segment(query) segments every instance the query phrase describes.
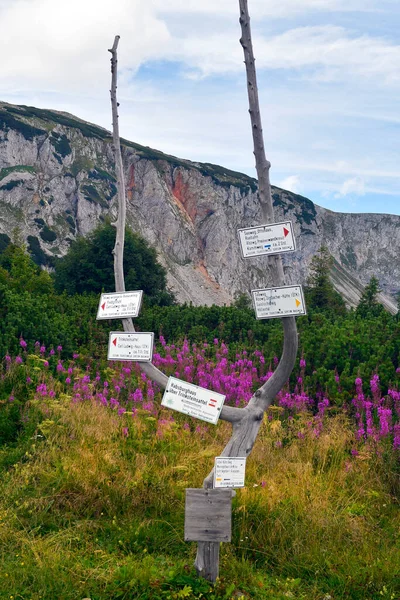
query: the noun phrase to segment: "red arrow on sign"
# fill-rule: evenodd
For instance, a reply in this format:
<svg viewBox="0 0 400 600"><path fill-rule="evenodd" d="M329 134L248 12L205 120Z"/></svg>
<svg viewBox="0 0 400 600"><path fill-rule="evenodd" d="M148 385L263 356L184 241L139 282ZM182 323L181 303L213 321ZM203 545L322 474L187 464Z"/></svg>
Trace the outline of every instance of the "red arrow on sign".
<svg viewBox="0 0 400 600"><path fill-rule="evenodd" d="M289 230L284 227L283 229L284 235L285 238L289 233Z"/></svg>
<svg viewBox="0 0 400 600"><path fill-rule="evenodd" d="M104 311L106 304L107 303L103 303L101 306L101 307Z"/></svg>
<svg viewBox="0 0 400 600"><path fill-rule="evenodd" d="M114 344L115 347L117 343L117 338L115 338L112 343Z"/></svg>

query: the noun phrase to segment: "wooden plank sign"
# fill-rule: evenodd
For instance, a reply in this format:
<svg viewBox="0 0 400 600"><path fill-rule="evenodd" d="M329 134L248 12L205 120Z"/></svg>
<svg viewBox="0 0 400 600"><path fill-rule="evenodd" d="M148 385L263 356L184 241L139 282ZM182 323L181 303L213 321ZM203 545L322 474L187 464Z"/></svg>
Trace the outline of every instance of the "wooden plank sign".
<svg viewBox="0 0 400 600"><path fill-rule="evenodd" d="M229 489L192 489L190 488L186 490L185 519L184 537L185 541L211 542L231 542L231 533L232 491Z"/></svg>
<svg viewBox="0 0 400 600"><path fill-rule="evenodd" d="M100 298L97 315L97 320L106 319L138 317L142 301L143 291L134 291L115 293L103 293Z"/></svg>

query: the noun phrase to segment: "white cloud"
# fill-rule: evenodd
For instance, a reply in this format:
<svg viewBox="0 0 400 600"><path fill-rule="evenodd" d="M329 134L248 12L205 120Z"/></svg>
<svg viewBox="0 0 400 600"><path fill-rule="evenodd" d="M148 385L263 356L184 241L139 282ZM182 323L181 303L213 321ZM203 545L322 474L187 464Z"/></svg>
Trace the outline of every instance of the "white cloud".
<svg viewBox="0 0 400 600"><path fill-rule="evenodd" d="M265 68L275 70L296 70L300 78L316 78L326 81L343 81L355 76L368 81L374 78L379 78L379 84L399 84L400 45L393 44L384 39L376 38L367 35L352 37L344 28L330 25L325 26L301 27L292 29L268 39L258 35L254 36L254 49L258 68ZM177 47L170 49L170 57L176 59L180 56L189 66L199 69L203 75L208 75L241 71L243 67L243 58L241 49L234 36L227 32L201 38L194 35L180 41Z"/></svg>
<svg viewBox="0 0 400 600"><path fill-rule="evenodd" d="M120 76L125 70L130 77L140 65L153 60L177 61L186 65L190 76L206 76L218 74L241 73L243 69L243 54L238 42L239 26L236 20L228 18L237 2L230 0L210 1L147 0L83 0L72 0L65 2L50 0L4 0L0 5L0 20L2 27L0 42L0 54L5 57L0 74L0 87L8 91L19 89L76 90L99 90L108 85L109 75L107 48L111 46L115 34L122 35L119 50ZM319 78L330 81L345 80L355 76L368 80L379 77L379 84L400 84L400 47L387 40L366 35L354 36L341 27L326 25L294 28L268 38L262 36L258 29L253 36L258 69L295 70L299 77ZM252 7L255 14L281 10L289 12L293 10L340 10L361 8L359 0L284 0L280 2L257 0ZM194 13L199 10L210 16L221 14L229 16L221 21L217 31L204 29ZM175 11L182 15L191 15L188 26L172 34L167 12Z"/></svg>
<svg viewBox="0 0 400 600"><path fill-rule="evenodd" d="M2 61L0 82L10 89L46 88L50 90L71 89L95 89L108 84L109 72L107 49L112 46L114 36L119 33L123 38L119 51L120 64L130 69L135 69L144 61L160 57L165 46L170 44L171 39L166 24L154 15L154 11L150 5L140 0L70 0L66 2L50 0L14 0L6 4L0 4L0 18L2 33L0 40L0 53L8 59Z"/></svg>
<svg viewBox="0 0 400 600"><path fill-rule="evenodd" d="M339 188L338 196L344 197L345 196L352 195L361 196L365 195L365 183L363 179L359 177L356 177L345 180Z"/></svg>
<svg viewBox="0 0 400 600"><path fill-rule="evenodd" d="M278 183L277 185L278 187L292 192L297 194L301 193L300 177L297 175L290 175L283 180Z"/></svg>

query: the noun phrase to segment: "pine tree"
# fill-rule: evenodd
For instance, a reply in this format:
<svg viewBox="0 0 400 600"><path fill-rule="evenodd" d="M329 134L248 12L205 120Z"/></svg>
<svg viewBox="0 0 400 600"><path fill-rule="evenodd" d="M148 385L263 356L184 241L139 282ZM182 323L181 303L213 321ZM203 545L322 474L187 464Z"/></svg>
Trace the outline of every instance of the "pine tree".
<svg viewBox="0 0 400 600"><path fill-rule="evenodd" d="M333 263L333 258L326 246L322 245L316 255L312 258L309 270L309 274L306 285L306 291L307 305L311 308L322 310L328 310L336 314L344 314L346 310L344 301L338 292L335 290L330 278L330 273Z"/></svg>
<svg viewBox="0 0 400 600"><path fill-rule="evenodd" d="M374 276L372 276L369 282L365 287L356 310L356 313L362 317L371 316L378 316L382 313L384 309L382 305L378 301L378 295L381 291L378 279Z"/></svg>

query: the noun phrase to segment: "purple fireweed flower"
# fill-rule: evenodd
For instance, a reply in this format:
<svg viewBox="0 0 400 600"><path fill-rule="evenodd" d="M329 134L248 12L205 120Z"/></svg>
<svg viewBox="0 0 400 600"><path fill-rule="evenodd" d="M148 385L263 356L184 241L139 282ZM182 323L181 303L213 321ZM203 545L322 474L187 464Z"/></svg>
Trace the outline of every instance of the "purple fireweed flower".
<svg viewBox="0 0 400 600"><path fill-rule="evenodd" d="M394 433L393 446L396 449L400 449L400 423L396 423L398 424L394 425L393 432Z"/></svg>
<svg viewBox="0 0 400 600"><path fill-rule="evenodd" d="M22 364L23 362L23 360L21 356L16 356L15 361L16 364Z"/></svg>
<svg viewBox="0 0 400 600"><path fill-rule="evenodd" d="M62 347L63 346L59 345L57 347L57 352L61 353L60 352L62 351Z"/></svg>
<svg viewBox="0 0 400 600"><path fill-rule="evenodd" d="M110 400L110 406L112 406L114 408L119 407L119 403L115 398L111 397Z"/></svg>
<svg viewBox="0 0 400 600"><path fill-rule="evenodd" d="M143 401L143 394L141 389L139 388L137 388L133 394L133 399L135 402L139 402Z"/></svg>
<svg viewBox="0 0 400 600"><path fill-rule="evenodd" d="M65 381L66 384L70 384L71 382L71 378L69 377L67 377Z"/></svg>
<svg viewBox="0 0 400 600"><path fill-rule="evenodd" d="M28 384L32 383L32 379L28 376L26 379L26 383Z"/></svg>
<svg viewBox="0 0 400 600"><path fill-rule="evenodd" d="M45 362L43 363L45 367L48 367L49 366L49 362L46 360L47 361L43 361Z"/></svg>
<svg viewBox="0 0 400 600"><path fill-rule="evenodd" d="M5 357L6 363L11 363L11 356L7 355Z"/></svg>
<svg viewBox="0 0 400 600"><path fill-rule="evenodd" d="M10 401L8 402L13 402L15 399L16 398L12 395L10 395L8 400Z"/></svg>
<svg viewBox="0 0 400 600"><path fill-rule="evenodd" d="M53 356L55 353L55 351L52 347L49 354L51 355L49 356Z"/></svg>
<svg viewBox="0 0 400 600"><path fill-rule="evenodd" d="M41 342L37 341L35 343L35 348L39 348L40 347L40 343Z"/></svg>
<svg viewBox="0 0 400 600"><path fill-rule="evenodd" d="M359 455L359 453L357 449L353 448L352 450L351 448L351 455L355 457Z"/></svg>
<svg viewBox="0 0 400 600"><path fill-rule="evenodd" d="M124 414L125 412L126 414L126 409L122 407L120 407L117 412L118 415L120 416Z"/></svg>
<svg viewBox="0 0 400 600"><path fill-rule="evenodd" d="M318 403L318 412L320 417L322 417L324 414L329 405L329 401L327 398L323 398L321 402Z"/></svg>
<svg viewBox="0 0 400 600"><path fill-rule="evenodd" d="M57 366L56 368L57 372L63 372L64 370L64 368L61 362L58 362Z"/></svg>
<svg viewBox="0 0 400 600"><path fill-rule="evenodd" d="M385 408L380 405L377 409L379 419L380 429L379 433L381 437L385 437L389 435L391 431L392 414L392 410L389 408Z"/></svg>
<svg viewBox="0 0 400 600"><path fill-rule="evenodd" d="M125 428L122 428L122 434L124 437L128 437L129 435L129 431L127 427L123 427Z"/></svg>
<svg viewBox="0 0 400 600"><path fill-rule="evenodd" d="M27 347L27 345L26 341L21 338L20 341L20 346L24 349L28 348Z"/></svg>
<svg viewBox="0 0 400 600"><path fill-rule="evenodd" d="M300 368L305 368L306 366L306 362L304 358L301 358L300 361Z"/></svg>
<svg viewBox="0 0 400 600"><path fill-rule="evenodd" d="M73 359L78 359L79 358L79 354L75 353L73 353Z"/></svg>
<svg viewBox="0 0 400 600"><path fill-rule="evenodd" d="M46 349L47 348L43 345L41 346L40 347L40 353L43 354L45 353Z"/></svg>

